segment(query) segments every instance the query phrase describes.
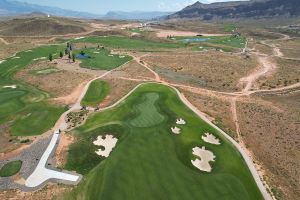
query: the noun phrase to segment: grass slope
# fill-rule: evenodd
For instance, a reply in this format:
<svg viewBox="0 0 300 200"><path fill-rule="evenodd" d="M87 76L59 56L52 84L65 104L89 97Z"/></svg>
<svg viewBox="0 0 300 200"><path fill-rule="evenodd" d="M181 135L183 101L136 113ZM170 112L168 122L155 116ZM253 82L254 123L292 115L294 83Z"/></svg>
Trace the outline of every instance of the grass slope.
<svg viewBox="0 0 300 200"><path fill-rule="evenodd" d="M112 55L110 51L106 49L96 50L98 49L85 49L84 52L92 58L82 59L81 60L82 63L79 65L84 68L88 68L100 70L110 70L118 67L131 60L132 58L129 56Z"/></svg>
<svg viewBox="0 0 300 200"><path fill-rule="evenodd" d="M89 87L87 92L81 102L81 105L86 106L96 107L98 105L102 102L109 92L109 84L104 81L98 80L94 80Z"/></svg>
<svg viewBox="0 0 300 200"><path fill-rule="evenodd" d="M114 48L118 48L134 50L134 49L139 50L163 49L172 48L178 48L186 46L185 44L166 42L164 42L149 40L136 39L119 36L101 36L97 37L91 37L83 38L78 40L74 40L74 42L78 43L79 42L90 43L94 43L108 47Z"/></svg>
<svg viewBox="0 0 300 200"><path fill-rule="evenodd" d="M0 170L0 177L9 177L14 175L18 173L21 168L22 164L22 161L19 160L17 161L10 162L3 166Z"/></svg>
<svg viewBox="0 0 300 200"><path fill-rule="evenodd" d="M248 168L239 152L220 133L203 121L180 101L175 91L166 86L155 84L147 84L141 86L124 101L116 107L107 110L100 113L96 113L90 117L84 125L78 128L73 132L77 142L71 146L65 168L84 174L84 179L79 186L70 193L64 195L64 199L104 199L109 200L162 199L183 200L202 199L213 200L218 199L243 200L251 199L255 200L263 199ZM210 173L201 172L190 163L193 158L192 148L196 146L204 146L216 155L216 161L211 163L214 170ZM95 152L98 148L91 143L98 136L104 134L113 134L119 139L117 145L107 159L98 156ZM206 143L200 139L205 132L213 133L221 140L222 144L218 146ZM177 125L183 130L180 135L173 134L170 129L180 116L188 122L183 126ZM165 120L160 120L153 126L153 119L159 115L163 115ZM140 127L132 126L132 122L139 118L152 120L139 120ZM156 107L155 111L141 107L145 104Z"/></svg>
<svg viewBox="0 0 300 200"><path fill-rule="evenodd" d="M19 70L24 68L34 61L34 59L42 57L47 57L50 53L54 54L64 47L58 46L46 46L44 47L39 47L31 50L18 53L13 57L7 59L0 64L0 125L9 121L13 121L11 125L11 131L13 135L37 135L43 133L43 131L47 130L53 126L55 122L64 111L64 108L49 105L46 101L48 94L22 82L14 79L14 74ZM7 85L17 85L16 89L2 87Z"/></svg>

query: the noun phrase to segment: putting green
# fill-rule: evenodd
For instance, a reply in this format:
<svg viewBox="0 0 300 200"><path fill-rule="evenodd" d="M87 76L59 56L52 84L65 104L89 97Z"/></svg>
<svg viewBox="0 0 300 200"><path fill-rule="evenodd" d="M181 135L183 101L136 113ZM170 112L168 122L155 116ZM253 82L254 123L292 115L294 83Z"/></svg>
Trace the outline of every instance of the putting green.
<svg viewBox="0 0 300 200"><path fill-rule="evenodd" d="M136 200L144 199L146 200L161 199L184 200L204 199L209 200L221 199L240 200L258 200L263 198L245 162L239 152L224 136L201 119L180 101L175 91L169 87L157 84L145 84L136 89L129 97L117 106L100 113L96 113L89 117L85 124L72 132L77 141L70 148L65 168L69 170L75 170L85 176L80 185L71 192L64 195L64 199L75 199ZM210 163L213 169L211 173L202 172L192 165L191 160L195 158L192 154L192 148L205 146L207 150L212 151L216 157L216 161ZM92 143L98 136L112 134L119 139L109 158L105 159L94 153L98 149ZM206 144L200 137L208 132L213 134L220 139L221 145ZM132 126L132 122L140 118L151 118L151 120L138 120L143 127ZM175 125L181 128L181 134L176 135L169 129ZM176 118L184 118L186 125L176 125ZM153 127L153 117L159 119ZM146 109L145 104L151 107ZM165 119L162 121L161 115Z"/></svg>
<svg viewBox="0 0 300 200"><path fill-rule="evenodd" d="M27 51L17 53L16 56L6 59L6 61L0 64L0 125L10 121L10 133L17 136L22 135L38 135L51 128L59 117L65 110L66 108L49 105L46 101L49 96L48 94L29 85L14 79L14 76L17 71L23 69L33 62L37 62L35 59L43 57L47 57L50 53L53 54L59 52L59 50L64 48L61 46L43 46L45 47L40 47ZM16 85L16 88L3 88L10 85Z"/></svg>
<svg viewBox="0 0 300 200"><path fill-rule="evenodd" d="M133 59L129 56L116 55L112 55L110 50L104 49L93 49L89 48L91 49L84 49L84 53L89 56L91 58L81 59L80 58L81 62L80 66L84 68L88 68L102 70L110 70L118 67ZM81 51L79 51L75 53L79 53Z"/></svg>
<svg viewBox="0 0 300 200"><path fill-rule="evenodd" d="M109 92L109 84L103 81L99 80L94 80L90 85L87 92L81 102L81 105L86 106L96 107L97 106L102 102Z"/></svg>
<svg viewBox="0 0 300 200"><path fill-rule="evenodd" d="M0 170L0 177L7 177L12 176L16 174L20 171L22 165L22 161L18 160L19 161L14 161L10 162L3 166Z"/></svg>
<svg viewBox="0 0 300 200"><path fill-rule="evenodd" d="M157 125L163 122L165 118L162 114L159 113L157 106L155 106L155 102L159 99L159 94L155 93L149 93L145 95L144 95L141 103L136 106L135 109L138 114L138 116L130 121L130 123L132 126L139 127L149 127Z"/></svg>

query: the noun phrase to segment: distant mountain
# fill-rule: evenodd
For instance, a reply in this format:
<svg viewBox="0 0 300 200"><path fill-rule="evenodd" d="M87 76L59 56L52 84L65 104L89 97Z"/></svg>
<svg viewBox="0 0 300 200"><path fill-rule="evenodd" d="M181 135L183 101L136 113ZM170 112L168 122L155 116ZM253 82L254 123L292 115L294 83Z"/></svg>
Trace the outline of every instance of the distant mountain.
<svg viewBox="0 0 300 200"><path fill-rule="evenodd" d="M248 1L224 2L219 3L205 4L198 2L185 8L182 10L166 17L166 19L183 18L198 18L206 20L217 19L223 19L246 18L277 17L275 16L291 17L300 16L300 0L252 0Z"/></svg>
<svg viewBox="0 0 300 200"><path fill-rule="evenodd" d="M36 5L34 4L25 3L17 1L4 0L0 0L0 16L7 16L26 15L32 13L43 13L51 15L68 17L89 18L99 18L103 16L99 15L98 15L85 12L81 12L69 10L53 7Z"/></svg>
<svg viewBox="0 0 300 200"><path fill-rule="evenodd" d="M148 12L138 11L130 12L114 11L110 11L112 12L108 12L103 18L108 19L119 19L126 20L147 20L159 18L172 14L171 12Z"/></svg>

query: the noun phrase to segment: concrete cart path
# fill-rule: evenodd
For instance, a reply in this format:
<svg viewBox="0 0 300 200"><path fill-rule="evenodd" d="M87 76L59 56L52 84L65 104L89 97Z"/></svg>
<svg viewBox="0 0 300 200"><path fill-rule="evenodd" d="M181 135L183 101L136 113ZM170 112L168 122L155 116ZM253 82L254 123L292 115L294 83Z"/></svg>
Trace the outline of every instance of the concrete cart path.
<svg viewBox="0 0 300 200"><path fill-rule="evenodd" d="M68 182L77 182L81 176L77 175L73 175L69 173L54 171L56 170L51 170L46 168L46 166L48 159L53 151L59 139L60 134L55 132L46 150L42 156L36 168L33 173L29 176L25 182L25 186L32 188L38 187L47 181L51 179L56 179Z"/></svg>

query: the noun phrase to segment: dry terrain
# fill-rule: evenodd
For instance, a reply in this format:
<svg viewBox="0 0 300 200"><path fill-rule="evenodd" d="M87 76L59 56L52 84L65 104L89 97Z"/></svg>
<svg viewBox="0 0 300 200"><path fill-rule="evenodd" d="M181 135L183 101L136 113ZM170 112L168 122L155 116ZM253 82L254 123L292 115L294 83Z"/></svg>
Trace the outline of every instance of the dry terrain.
<svg viewBox="0 0 300 200"><path fill-rule="evenodd" d="M300 181L299 176L300 162L300 143L299 145L300 137L299 133L300 131L300 102L299 104L300 95L299 91L290 94L266 95L257 96L250 99L246 102L238 102L238 113L240 120L240 127L245 144L253 153L255 158L263 168L265 172L266 178L273 192L281 199L297 199L300 194Z"/></svg>
<svg viewBox="0 0 300 200"><path fill-rule="evenodd" d="M253 58L246 59L238 55L210 51L208 52L200 52L188 53L184 52L174 53L150 53L141 59L147 62L164 80L176 83L180 83L198 87L203 87L220 91L237 91L242 88L237 86L240 78L241 78L257 67L257 61Z"/></svg>
<svg viewBox="0 0 300 200"><path fill-rule="evenodd" d="M26 68L20 71L16 74L16 78L24 81L36 87L49 93L54 97L66 96L71 93L77 86L93 77L90 75L76 72L72 72L63 70L62 71L57 68L55 64L51 63L48 61L41 61ZM53 69L53 72L42 74L37 74L40 72L46 71L50 69ZM54 70L59 70L55 72Z"/></svg>

